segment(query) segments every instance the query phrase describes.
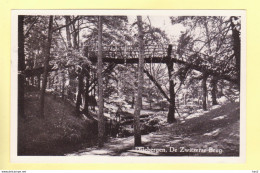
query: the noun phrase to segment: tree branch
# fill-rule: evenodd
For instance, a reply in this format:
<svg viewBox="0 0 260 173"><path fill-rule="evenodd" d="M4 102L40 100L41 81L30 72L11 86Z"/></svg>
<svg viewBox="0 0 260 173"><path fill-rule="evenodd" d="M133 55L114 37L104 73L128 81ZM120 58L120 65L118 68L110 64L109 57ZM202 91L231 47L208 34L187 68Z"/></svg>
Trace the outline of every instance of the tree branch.
<svg viewBox="0 0 260 173"><path fill-rule="evenodd" d="M82 18L83 17L78 16L77 17L67 24L54 29L53 28L53 32L54 32L61 29L74 23L78 20Z"/></svg>
<svg viewBox="0 0 260 173"><path fill-rule="evenodd" d="M68 49L67 45L60 31L59 29L59 34L66 48L67 51ZM54 20L56 25L58 26L58 24L56 20Z"/></svg>
<svg viewBox="0 0 260 173"><path fill-rule="evenodd" d="M29 33L29 32L37 21L39 17L36 17L36 18L26 32L24 36L25 37L27 37Z"/></svg>
<svg viewBox="0 0 260 173"><path fill-rule="evenodd" d="M144 69L145 74L148 76L148 77L155 85L159 90L163 96L167 99L168 102L170 102L170 99L164 91L160 85L156 80L148 71Z"/></svg>
<svg viewBox="0 0 260 173"><path fill-rule="evenodd" d="M98 78L96 76L89 85L89 86L94 85L87 91L90 92L93 90L97 83ZM104 74L105 74L113 70L113 68L117 65L115 64L109 64L109 66L101 73Z"/></svg>

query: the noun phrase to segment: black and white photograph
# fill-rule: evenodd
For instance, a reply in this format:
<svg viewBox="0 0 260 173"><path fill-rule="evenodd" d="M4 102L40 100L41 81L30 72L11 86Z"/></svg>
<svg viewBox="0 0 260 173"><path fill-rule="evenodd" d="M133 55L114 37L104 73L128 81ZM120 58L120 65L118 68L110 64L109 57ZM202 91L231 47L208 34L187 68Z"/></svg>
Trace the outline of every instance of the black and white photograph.
<svg viewBox="0 0 260 173"><path fill-rule="evenodd" d="M11 143L13 150L12 154L18 157L23 156L51 158L55 156L70 157L101 158L106 155L106 159L123 158L188 158L194 161L194 158L212 159L217 158L240 158L244 155L245 135L245 78L245 14L238 10L217 12L193 10L181 11L175 10L106 10L102 11L94 10L72 11L60 10L27 10L17 11L13 14L12 37L12 138Z"/></svg>

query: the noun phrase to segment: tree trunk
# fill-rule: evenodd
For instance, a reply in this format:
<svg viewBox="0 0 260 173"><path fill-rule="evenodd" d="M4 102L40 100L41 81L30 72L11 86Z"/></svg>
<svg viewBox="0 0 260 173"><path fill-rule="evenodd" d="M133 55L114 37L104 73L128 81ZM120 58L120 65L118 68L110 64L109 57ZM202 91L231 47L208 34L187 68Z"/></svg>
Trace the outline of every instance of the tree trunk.
<svg viewBox="0 0 260 173"><path fill-rule="evenodd" d="M217 82L218 82L216 78L214 76L211 82L212 88L211 92L212 98L212 105L217 105L218 104L217 99L217 95L216 97L217 93Z"/></svg>
<svg viewBox="0 0 260 173"><path fill-rule="evenodd" d="M133 91L132 99L131 108L134 108L135 100L135 93Z"/></svg>
<svg viewBox="0 0 260 173"><path fill-rule="evenodd" d="M168 50L168 61L167 66L168 70L169 82L170 101L169 109L168 113L167 122L170 123L176 122L175 113L175 94L174 87L173 70L173 62L171 61L171 57L172 45L169 45Z"/></svg>
<svg viewBox="0 0 260 173"><path fill-rule="evenodd" d="M40 91L41 88L40 87L41 80L41 76L39 74L37 77L37 87Z"/></svg>
<svg viewBox="0 0 260 173"><path fill-rule="evenodd" d="M93 93L94 94L92 94L95 99L96 97L96 86L94 84ZM95 105L92 106L92 111L95 111ZM96 77L95 73L94 75L94 79Z"/></svg>
<svg viewBox="0 0 260 173"><path fill-rule="evenodd" d="M72 46L71 42L71 38L70 29L68 24L70 23L70 16L65 16L66 24L67 25L66 28L66 34L68 47L71 48Z"/></svg>
<svg viewBox="0 0 260 173"><path fill-rule="evenodd" d="M204 74L203 75L202 83L203 95L203 110L205 110L206 112L207 108L207 86L206 82L207 82L208 75Z"/></svg>
<svg viewBox="0 0 260 173"><path fill-rule="evenodd" d="M50 56L51 43L52 39L52 32L53 20L53 16L50 16L49 20L48 35L48 40L45 52L45 59L44 68L43 79L41 92L40 99L40 117L43 118L44 118L44 105L46 84L47 82L48 68Z"/></svg>
<svg viewBox="0 0 260 173"><path fill-rule="evenodd" d="M24 21L24 17L23 15L19 15L18 18L18 115L23 118L25 117L24 110L24 93L25 75L24 77L25 63L24 46L24 27L23 29Z"/></svg>
<svg viewBox="0 0 260 173"><path fill-rule="evenodd" d="M78 31L75 26L75 23L72 23L73 31L73 35L72 33L73 39L73 43L74 49L78 49L79 47L78 43L77 38Z"/></svg>
<svg viewBox="0 0 260 173"><path fill-rule="evenodd" d="M77 34L78 38L77 36L78 44L78 50L80 47L80 32L79 19L78 21Z"/></svg>
<svg viewBox="0 0 260 173"><path fill-rule="evenodd" d="M89 99L89 91L88 93L89 89L90 85L89 87L90 73L89 72L90 68L88 66L86 69L86 78L85 93L85 100L84 111L87 116L89 114L88 110L89 104L88 105Z"/></svg>
<svg viewBox="0 0 260 173"><path fill-rule="evenodd" d="M81 70L78 75L78 92L76 102L76 115L79 116L80 116L80 106L82 103L82 98L81 96L83 92L84 84L83 79L84 75L83 74L83 70Z"/></svg>
<svg viewBox="0 0 260 173"><path fill-rule="evenodd" d="M50 87L50 79L47 75L46 88L49 89Z"/></svg>
<svg viewBox="0 0 260 173"><path fill-rule="evenodd" d="M62 97L63 101L65 98L65 80L66 82L65 76L65 72L63 72L62 75ZM51 81L51 83L52 83L52 82ZM52 88L52 85L51 86Z"/></svg>
<svg viewBox="0 0 260 173"><path fill-rule="evenodd" d="M135 146L140 146L141 144L141 138L140 121L140 115L142 104L142 94L144 79L143 80L144 66L144 43L143 38L144 36L142 24L142 18L141 16L137 16L138 34L139 34L138 38L139 44L139 57L138 76L138 88L135 105L134 118L134 132Z"/></svg>
<svg viewBox="0 0 260 173"><path fill-rule="evenodd" d="M78 49L79 47L78 48L77 36L77 32L75 27L73 23L74 30L73 39L74 49Z"/></svg>
<svg viewBox="0 0 260 173"><path fill-rule="evenodd" d="M34 76L32 76L31 79L31 85L34 86Z"/></svg>
<svg viewBox="0 0 260 173"><path fill-rule="evenodd" d="M98 19L98 67L97 71L98 75L98 112L98 145L99 147L103 147L104 142L104 138L105 128L103 110L104 106L103 93L103 77L102 72L103 68L102 55L102 16L99 16Z"/></svg>
<svg viewBox="0 0 260 173"><path fill-rule="evenodd" d="M231 23L232 31L233 43L233 47L236 63L236 68L238 76L237 77L239 80L238 84L238 88L240 88L240 62L241 54L240 56L241 50L240 34L240 32L236 29L235 25L232 20L234 18L235 20L235 17L231 17Z"/></svg>

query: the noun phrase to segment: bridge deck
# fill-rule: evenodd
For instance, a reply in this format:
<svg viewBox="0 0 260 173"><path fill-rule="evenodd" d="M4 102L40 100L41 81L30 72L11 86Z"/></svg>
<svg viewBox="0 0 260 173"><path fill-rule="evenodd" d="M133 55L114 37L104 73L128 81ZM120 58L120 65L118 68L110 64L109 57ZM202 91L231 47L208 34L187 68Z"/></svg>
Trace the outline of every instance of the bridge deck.
<svg viewBox="0 0 260 173"><path fill-rule="evenodd" d="M102 46L102 50L103 58L109 58L124 59L139 58L139 47L137 46ZM144 56L145 58L156 57L163 57L167 56L168 45L149 45L151 46L146 45L145 47L144 45ZM88 57L93 57L97 56L98 52L98 48L97 45L89 45L85 47L85 55Z"/></svg>
<svg viewBox="0 0 260 173"><path fill-rule="evenodd" d="M102 58L103 62L119 64L135 64L139 62L139 58L123 58L125 59L121 58ZM150 57L148 58L144 58L144 62L147 63L165 63L169 62L169 59L166 57ZM95 63L97 62L97 58L95 57L93 57L89 59L91 60L91 61Z"/></svg>

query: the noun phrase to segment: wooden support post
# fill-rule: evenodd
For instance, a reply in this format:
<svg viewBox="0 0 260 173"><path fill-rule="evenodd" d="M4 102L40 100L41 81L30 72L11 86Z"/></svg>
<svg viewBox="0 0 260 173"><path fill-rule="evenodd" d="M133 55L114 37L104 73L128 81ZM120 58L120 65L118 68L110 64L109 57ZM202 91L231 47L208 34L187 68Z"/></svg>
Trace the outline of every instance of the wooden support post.
<svg viewBox="0 0 260 173"><path fill-rule="evenodd" d="M173 62L171 58L172 46L173 45L169 45L168 47L167 56L167 62L168 60L167 64L169 80L169 86L170 98L170 102L168 114L167 120L169 124L170 123L176 122L175 115L175 94L174 87L173 70Z"/></svg>

